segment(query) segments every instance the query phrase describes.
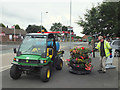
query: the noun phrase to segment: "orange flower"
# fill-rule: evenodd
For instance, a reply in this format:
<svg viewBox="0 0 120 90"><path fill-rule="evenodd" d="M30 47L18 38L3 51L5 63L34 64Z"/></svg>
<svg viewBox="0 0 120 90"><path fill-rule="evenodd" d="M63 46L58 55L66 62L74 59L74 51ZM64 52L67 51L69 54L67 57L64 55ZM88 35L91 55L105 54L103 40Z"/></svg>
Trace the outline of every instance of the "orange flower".
<svg viewBox="0 0 120 90"><path fill-rule="evenodd" d="M80 56L83 60L85 58L81 56Z"/></svg>
<svg viewBox="0 0 120 90"><path fill-rule="evenodd" d="M76 50L73 50L74 53L76 53Z"/></svg>

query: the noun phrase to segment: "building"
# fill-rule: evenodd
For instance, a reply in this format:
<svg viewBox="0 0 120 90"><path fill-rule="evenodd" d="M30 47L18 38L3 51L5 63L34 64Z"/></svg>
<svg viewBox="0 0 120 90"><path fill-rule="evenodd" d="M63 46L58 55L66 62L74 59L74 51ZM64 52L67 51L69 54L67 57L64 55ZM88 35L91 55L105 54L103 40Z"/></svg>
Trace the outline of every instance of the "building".
<svg viewBox="0 0 120 90"><path fill-rule="evenodd" d="M23 41L22 40L26 34L27 32L25 30L21 29L15 29L15 36L14 33L14 29L12 28L8 28L0 27L0 42L8 42L17 41L15 42L19 41Z"/></svg>
<svg viewBox="0 0 120 90"><path fill-rule="evenodd" d="M82 37L82 41L88 41L88 39L89 35L85 35Z"/></svg>

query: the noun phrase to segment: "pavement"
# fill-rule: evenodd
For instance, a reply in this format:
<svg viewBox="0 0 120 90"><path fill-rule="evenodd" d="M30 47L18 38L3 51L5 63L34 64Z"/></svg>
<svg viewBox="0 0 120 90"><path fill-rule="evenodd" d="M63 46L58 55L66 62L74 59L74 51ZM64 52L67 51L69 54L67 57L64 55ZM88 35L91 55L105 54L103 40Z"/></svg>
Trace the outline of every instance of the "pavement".
<svg viewBox="0 0 120 90"><path fill-rule="evenodd" d="M45 83L44 83L40 80L40 76L39 75L35 76L37 75L28 76L24 74L22 76L20 79L16 80L11 79L9 75L9 68L11 64L12 60L14 56L14 54L10 52L11 53L5 53L0 56L1 57L2 55L2 67L1 65L2 69L0 75L2 75L2 88L118 88L118 84L120 88L120 84L118 82L118 66L120 69L120 65L119 67L118 62L119 58L115 57L113 63L116 67L115 69L109 69L108 68L107 73L97 73L99 62L100 64L99 57L98 53L96 53L96 57L94 58L92 58L92 64L94 68L93 69L91 73L87 75L78 75L69 73L70 68L68 67L66 62L65 60L69 58L70 56L69 52L70 46L73 47L74 46L83 46L88 47L87 44L88 43L73 43L70 45L70 43L69 42L63 43L63 42L59 44L61 44L61 48L60 49L65 51L64 56L62 59L64 60L64 62L63 69L60 71L58 71L54 69L52 73L52 76L49 82Z"/></svg>

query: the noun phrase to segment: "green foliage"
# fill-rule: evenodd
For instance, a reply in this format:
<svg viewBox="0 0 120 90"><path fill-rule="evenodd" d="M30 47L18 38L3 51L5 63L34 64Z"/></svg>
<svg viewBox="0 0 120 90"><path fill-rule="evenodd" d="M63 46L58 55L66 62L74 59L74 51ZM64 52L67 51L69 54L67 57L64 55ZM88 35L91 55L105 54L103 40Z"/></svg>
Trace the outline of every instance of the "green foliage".
<svg viewBox="0 0 120 90"><path fill-rule="evenodd" d="M81 39L83 38L79 36L75 36L76 39Z"/></svg>
<svg viewBox="0 0 120 90"><path fill-rule="evenodd" d="M76 22L79 26L83 27L83 31L82 33L87 35L91 34L95 34L96 31L97 33L101 32L101 34L106 36L108 34L111 36L119 36L120 38L120 28L117 27L120 26L120 19L119 19L120 17L118 17L120 14L120 2L104 2L104 3L97 5L99 6L93 7L92 6L91 10L87 10L86 14L84 15L84 19L80 17L79 16L79 20Z"/></svg>
<svg viewBox="0 0 120 90"><path fill-rule="evenodd" d="M68 31L68 30L67 26L62 26L62 31Z"/></svg>
<svg viewBox="0 0 120 90"><path fill-rule="evenodd" d="M61 31L62 29L62 24L60 23L53 23L53 27L52 25L50 29L52 31Z"/></svg>
<svg viewBox="0 0 120 90"><path fill-rule="evenodd" d="M67 26L62 26L62 31L68 31L68 30ZM67 37L67 35L69 34L65 33L65 37Z"/></svg>
<svg viewBox="0 0 120 90"><path fill-rule="evenodd" d="M15 29L20 29L20 27L17 23L15 26Z"/></svg>
<svg viewBox="0 0 120 90"><path fill-rule="evenodd" d="M44 30L46 32L47 32L46 28L42 26L32 25L28 25L27 29L26 27L26 32L29 33L34 33L41 32L41 26L43 31Z"/></svg>
<svg viewBox="0 0 120 90"><path fill-rule="evenodd" d="M53 23L53 24L50 29L52 31L68 31L68 30L67 26L62 25L60 22L58 23ZM65 33L65 37L67 37L67 33ZM60 36L60 34L56 34L59 36Z"/></svg>
<svg viewBox="0 0 120 90"><path fill-rule="evenodd" d="M7 27L2 23L0 23L0 27Z"/></svg>

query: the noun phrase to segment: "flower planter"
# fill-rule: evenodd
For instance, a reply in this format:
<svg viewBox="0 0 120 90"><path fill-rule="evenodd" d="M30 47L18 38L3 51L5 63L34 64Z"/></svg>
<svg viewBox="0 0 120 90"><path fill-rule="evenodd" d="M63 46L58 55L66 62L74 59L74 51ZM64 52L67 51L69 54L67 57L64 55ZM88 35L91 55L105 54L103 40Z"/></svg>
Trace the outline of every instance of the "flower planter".
<svg viewBox="0 0 120 90"><path fill-rule="evenodd" d="M89 55L91 52L92 51L87 48L81 47L75 47L75 48L70 50L70 55L71 55L70 59L67 59L68 64L69 68L70 66L71 68L70 72L76 74L86 74L90 73L93 67L91 64L91 58L89 58Z"/></svg>

